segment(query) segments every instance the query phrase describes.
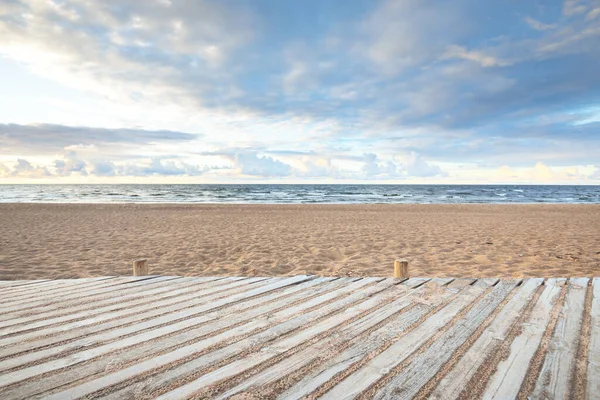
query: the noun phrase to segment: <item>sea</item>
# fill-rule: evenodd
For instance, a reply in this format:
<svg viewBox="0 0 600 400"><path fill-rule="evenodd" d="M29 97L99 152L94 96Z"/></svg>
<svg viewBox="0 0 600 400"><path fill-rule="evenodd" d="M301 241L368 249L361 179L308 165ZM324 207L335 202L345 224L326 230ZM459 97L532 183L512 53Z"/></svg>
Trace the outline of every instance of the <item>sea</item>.
<svg viewBox="0 0 600 400"><path fill-rule="evenodd" d="M574 203L581 204L600 203L600 186L536 185L434 185L318 184L146 184L89 185L71 184L15 185L5 184L0 186L0 203L222 203L245 204L305 204L310 203L329 204L446 204L469 203L510 204L517 203Z"/></svg>

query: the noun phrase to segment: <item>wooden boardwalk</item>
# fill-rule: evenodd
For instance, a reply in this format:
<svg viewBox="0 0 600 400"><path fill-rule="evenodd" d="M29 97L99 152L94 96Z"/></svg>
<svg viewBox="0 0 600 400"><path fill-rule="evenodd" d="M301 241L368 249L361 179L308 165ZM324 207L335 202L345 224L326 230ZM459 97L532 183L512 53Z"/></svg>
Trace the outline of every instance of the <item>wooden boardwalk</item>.
<svg viewBox="0 0 600 400"><path fill-rule="evenodd" d="M68 399L85 397L114 399L137 398L183 399L192 398L279 398L283 399L422 398L446 399L465 398L505 399L518 398L579 398L600 399L600 278L545 279L491 279L411 278L407 280L376 278L327 278L311 276L279 277L199 277L147 276L139 277L106 277L74 280L0 281L0 399L35 398Z"/></svg>

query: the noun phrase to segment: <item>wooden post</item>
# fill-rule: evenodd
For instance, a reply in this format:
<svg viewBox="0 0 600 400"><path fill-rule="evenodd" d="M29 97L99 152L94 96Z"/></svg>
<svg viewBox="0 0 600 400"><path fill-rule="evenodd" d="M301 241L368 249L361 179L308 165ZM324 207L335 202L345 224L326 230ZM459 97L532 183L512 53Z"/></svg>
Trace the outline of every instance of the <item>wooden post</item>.
<svg viewBox="0 0 600 400"><path fill-rule="evenodd" d="M395 260L394 265L394 278L407 278L408 276L408 261L406 260Z"/></svg>
<svg viewBox="0 0 600 400"><path fill-rule="evenodd" d="M145 259L141 259L133 261L133 276L144 276L149 275L148 261Z"/></svg>

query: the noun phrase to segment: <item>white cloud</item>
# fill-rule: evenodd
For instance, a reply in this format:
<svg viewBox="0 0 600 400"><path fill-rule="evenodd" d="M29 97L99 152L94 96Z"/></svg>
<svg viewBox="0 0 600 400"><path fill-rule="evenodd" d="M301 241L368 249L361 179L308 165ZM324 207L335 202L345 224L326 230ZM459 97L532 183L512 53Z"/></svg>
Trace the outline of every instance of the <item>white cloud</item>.
<svg viewBox="0 0 600 400"><path fill-rule="evenodd" d="M318 177L326 177L334 179L342 177L341 171L332 163L332 159L329 157L315 155L309 157L303 156L299 167L295 171L295 175L299 177L317 178Z"/></svg>
<svg viewBox="0 0 600 400"><path fill-rule="evenodd" d="M112 177L117 175L118 167L113 163L109 161L96 160L91 162L91 169L90 174L98 176L108 177Z"/></svg>
<svg viewBox="0 0 600 400"><path fill-rule="evenodd" d="M0 10L0 54L26 64L36 73L71 87L96 93L115 99L134 97L139 98L182 100L200 103L205 92L220 90L213 82L227 78L234 67L223 68L235 51L253 39L257 27L255 18L242 4L234 7L206 1L183 2L179 1L157 6L155 2L141 2L134 0L122 0L116 8L109 2L69 1L61 2L29 0Z"/></svg>
<svg viewBox="0 0 600 400"><path fill-rule="evenodd" d="M464 34L466 25L460 18L457 7L448 3L436 3L432 1L404 0L384 0L365 21L363 28L368 39L362 45L369 58L384 72L390 74L396 74L407 68L433 61L446 45L456 40Z"/></svg>
<svg viewBox="0 0 600 400"><path fill-rule="evenodd" d="M7 166L2 163L0 163L0 177L9 177L11 174L11 169Z"/></svg>
<svg viewBox="0 0 600 400"><path fill-rule="evenodd" d="M567 1L564 15L551 22L543 12L524 19L520 8L509 18L494 25L503 35L488 37L478 30L499 3L479 7L473 2L448 3L425 0L385 0L373 4L361 22L359 14L307 35L302 29L286 29L275 37L258 35L262 25L270 29L272 15L262 15L261 25L242 1L230 6L203 0L194 3L163 0L159 3L124 0L116 8L112 2L30 0L0 3L0 70L4 54L38 74L78 89L62 93L54 82L47 93L42 78L30 85L38 88L22 95L20 125L0 125L0 161L8 165L18 158L30 161L56 175L84 179L80 176L193 176L204 172L210 156L231 169L207 172L228 179L275 178L391 179L445 177L448 159L471 161L492 156L494 167L541 160L553 168L575 159L588 164L594 140L569 145L567 135L585 136L572 128L557 131L569 122L540 125L539 120L551 110L570 105L559 100L570 95L582 104L598 84L591 72L587 79L569 71L594 66L600 28L595 24L598 11L590 1ZM15 121L8 106L13 97L0 104L0 120ZM555 71L550 63L530 63L581 53L581 58L561 59ZM523 118L537 123L529 129L513 128ZM496 137L498 120L509 128ZM60 160L52 161L65 151L77 152ZM223 155L214 149L235 149ZM539 147L544 135L552 138ZM491 149L487 140L500 144ZM410 148L418 152L403 157ZM54 123L34 125L37 120ZM526 140L510 139L522 134ZM23 82L33 75L24 73ZM91 96L80 89L101 95Z"/></svg>
<svg viewBox="0 0 600 400"><path fill-rule="evenodd" d="M56 174L60 176L68 176L74 173L79 173L85 176L88 174L86 169L87 163L77 157L76 151L70 151L65 154L63 160L54 160L54 166L56 170Z"/></svg>
<svg viewBox="0 0 600 400"><path fill-rule="evenodd" d="M277 176L275 177L289 176L292 172L291 166L273 158L268 156L261 156L252 151L243 152L237 152L237 153L231 157L235 167L240 174L245 175L268 177Z"/></svg>
<svg viewBox="0 0 600 400"><path fill-rule="evenodd" d="M578 167L565 167L561 168L555 167L551 167L542 162L538 162L532 167L512 168L508 166L501 166L496 172L497 180L505 182L507 181L533 183L574 182L583 182L589 179L594 180L600 178L594 173L587 174L580 171Z"/></svg>
<svg viewBox="0 0 600 400"><path fill-rule="evenodd" d="M600 15L600 6L597 7L589 11L586 16L586 20L592 20L594 19Z"/></svg>
<svg viewBox="0 0 600 400"><path fill-rule="evenodd" d="M19 158L16 163L12 169L11 174L12 177L33 178L43 178L51 176L51 174L46 167L33 165L28 161L24 159Z"/></svg>
<svg viewBox="0 0 600 400"><path fill-rule="evenodd" d="M125 176L149 176L153 175L166 176L175 176L179 175L196 176L201 175L209 168L202 168L179 161L167 160L163 160L159 158L152 158L148 163L140 165L136 164L127 164L117 169L117 174Z"/></svg>
<svg viewBox="0 0 600 400"><path fill-rule="evenodd" d="M364 164L361 170L366 178L395 178L403 176L404 168L401 163L398 164L391 160L384 161L379 159L377 155L373 153L366 153L362 155Z"/></svg>
<svg viewBox="0 0 600 400"><path fill-rule="evenodd" d="M12 168L0 163L0 176L15 178L34 179L54 177L66 177L75 176L83 179L94 176L105 177L119 177L174 176L199 176L212 169L212 167L195 165L176 160L166 160L158 158L153 158L149 160L140 160L136 162L127 162L117 163L105 160L94 159L90 160L81 160L75 152L67 152L61 160L54 160L52 173L49 167L41 165L34 165L26 159L18 158Z"/></svg>
<svg viewBox="0 0 600 400"><path fill-rule="evenodd" d="M0 124L0 147L5 147L11 152L17 154L31 152L36 154L49 153L55 153L65 148L81 150L97 149L98 145L145 145L155 143L182 142L191 141L203 135L164 130L149 130L121 128L117 129L108 129L102 128L69 126L50 124L35 124L29 125L7 124Z"/></svg>
<svg viewBox="0 0 600 400"><path fill-rule="evenodd" d="M307 63L300 61L294 61L290 63L290 68L283 78L283 87L286 92L293 92L299 87L304 84L304 85L313 83Z"/></svg>
<svg viewBox="0 0 600 400"><path fill-rule="evenodd" d="M530 17L526 17L524 20L531 28L535 30L542 31L551 30L556 28L556 24L546 24L534 19Z"/></svg>
<svg viewBox="0 0 600 400"><path fill-rule="evenodd" d="M563 4L563 14L566 16L571 16L584 13L588 9L590 1L586 0L566 0Z"/></svg>
<svg viewBox="0 0 600 400"><path fill-rule="evenodd" d="M425 160L423 158L421 155L415 152L411 152L406 160L405 165L406 170L409 176L420 177L446 176L446 174L439 166L431 164Z"/></svg>
<svg viewBox="0 0 600 400"><path fill-rule="evenodd" d="M399 178L418 178L443 177L447 175L439 166L431 164L424 159L421 155L413 151L406 156L402 158L403 162L398 162L393 159L385 160L380 160L376 154L372 153L364 153L363 158L364 164L362 168L362 172L366 178L390 179Z"/></svg>
<svg viewBox="0 0 600 400"><path fill-rule="evenodd" d="M470 51L463 47L456 45L449 45L444 53L441 58L444 59L453 59L451 58L463 59L473 61L479 64L483 67L496 67L509 65L508 62L486 54L482 51L474 50Z"/></svg>

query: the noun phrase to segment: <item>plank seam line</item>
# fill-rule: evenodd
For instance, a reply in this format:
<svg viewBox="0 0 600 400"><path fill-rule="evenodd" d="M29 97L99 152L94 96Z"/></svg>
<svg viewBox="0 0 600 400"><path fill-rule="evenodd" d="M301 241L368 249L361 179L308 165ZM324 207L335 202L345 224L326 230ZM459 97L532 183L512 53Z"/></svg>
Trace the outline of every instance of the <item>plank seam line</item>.
<svg viewBox="0 0 600 400"><path fill-rule="evenodd" d="M214 312L224 307L231 306L231 304L227 304L217 308L203 311L189 316L182 317L177 320L168 322L159 326L152 327L148 329L142 329L126 336L134 335L147 330L155 329L190 318L198 316L207 312ZM232 294L240 294L248 290L243 288L243 286L237 286L229 289L234 293L227 293L222 296L208 300L179 309L176 311L183 311L188 308L199 306L210 303L210 301L222 299ZM117 328L122 328L126 326L145 322L149 320L162 317L170 312L166 312L161 314L130 323L116 326L108 329L104 331L107 331ZM111 319L99 322L98 324L107 323L136 314L133 313L122 315L118 315ZM67 341L55 343L45 347L51 347L59 345L69 341L83 339L84 337L90 335L84 335L82 336L78 336ZM11 355L1 358L1 360L17 356L17 354L11 354ZM210 293L209 296L220 294L221 292ZM146 309L147 312L155 309L160 309L160 307L150 309ZM27 350L18 354L28 353L31 351ZM77 320L71 320L66 323L77 322ZM98 331L90 334L98 334L103 331ZM97 325L89 325L86 327L92 327ZM40 348L36 348L35 351L40 351ZM36 337L35 340L41 339L40 337ZM91 346L87 348L90 349L96 346ZM100 343L96 345L99 346L104 343ZM107 312L107 313L114 312L115 310ZM114 341L112 340L106 342L106 343ZM116 338L115 340L121 339L120 338ZM141 304L137 306L144 306ZM198 298L202 300L202 297ZM122 309L118 309L117 312ZM97 314L98 316L103 314ZM238 291L233 291L235 289ZM264 294L271 293L268 292Z"/></svg>
<svg viewBox="0 0 600 400"><path fill-rule="evenodd" d="M540 284L536 289L530 300L525 307L520 315L514 322L507 332L504 340L499 340L489 353L489 355L481 364L477 370L473 375L459 396L459 398L481 398L482 395L489 381L497 369L499 363L508 358L512 342L522 331L524 323L530 319L533 309L538 301L545 287L545 284Z"/></svg>
<svg viewBox="0 0 600 400"><path fill-rule="evenodd" d="M550 320L547 325L539 345L531 359L520 389L517 398L527 400L529 394L533 392L536 383L547 353L547 348L555 330L560 313L564 305L566 298L567 290L569 285L565 284L561 286L560 294L552 308Z"/></svg>
<svg viewBox="0 0 600 400"><path fill-rule="evenodd" d="M356 397L356 399L370 399L397 374L408 366L422 353L443 334L453 326L457 321L461 319L477 304L488 294L492 292L492 287L487 287L476 297L464 307L449 321L428 340L416 349L399 364L392 368L382 377L376 382L371 385ZM472 284L466 287L472 287Z"/></svg>
<svg viewBox="0 0 600 400"><path fill-rule="evenodd" d="M498 305L494 311L485 319L461 346L459 346L449 360L444 363L439 369L436 375L433 376L417 393L414 398L417 399L427 399L440 382L447 374L462 358L467 351L490 325L496 317L515 296L518 292L522 284L523 280L519 280L515 286ZM492 287L497 285L502 281L497 281Z"/></svg>
<svg viewBox="0 0 600 400"><path fill-rule="evenodd" d="M0 339L9 338L21 334L34 332L40 328L44 328L58 327L65 324L83 321L90 317L85 315L84 316L64 321L55 322L39 327L34 327L1 335ZM223 290L221 289L212 293L203 296L223 295L210 300L217 300L235 294L246 291L245 286L249 286L249 284L242 284ZM109 310L93 315L96 317L126 309L128 305L119 301L115 301L102 306L107 307L115 305L123 305L113 310ZM187 295L192 293L182 293L166 297L160 299L161 301L175 299L178 297ZM155 300L150 296L144 297L148 300L134 306L138 308ZM20 325L40 322L46 320L42 318L13 325L16 327ZM181 289L187 289L191 292L194 290L193 283L179 288ZM65 313L54 317L51 319L66 317L70 313ZM140 311L133 311L129 314L123 315L114 318L120 318L134 314ZM160 308L160 306L154 306L146 309L146 311ZM128 301L138 301L140 298L131 297ZM93 308L93 307L77 311L82 313ZM253 283L265 282L269 279L252 282ZM151 290L158 288L148 289ZM218 285L215 289L218 289ZM107 300L112 300L108 298Z"/></svg>
<svg viewBox="0 0 600 400"><path fill-rule="evenodd" d="M447 299L431 309L401 332L400 336L397 336L380 347L364 356L363 358L355 362L344 370L339 372L329 379L329 380L318 387L310 394L309 398L314 398L319 397L333 388L338 383L345 379L368 363L369 361L385 351L391 346L403 337L408 334L419 326L430 317L445 307L458 297L459 294L471 286L467 285L454 293L450 292L451 294Z"/></svg>
<svg viewBox="0 0 600 400"><path fill-rule="evenodd" d="M45 378L68 370L74 366L81 366L93 363L94 362L103 357L107 357L111 354L115 353L119 354L123 352L140 346L145 344L181 333L180 331L167 334L146 342L134 344L121 349L113 350L101 356L96 356L87 360L69 366L58 368L54 370L41 373L4 386L0 388L0 394L15 387L21 386L30 382ZM167 352L172 351L189 343L184 344L178 343L175 347L170 348ZM152 358L165 353L165 350L160 353L154 354L145 359ZM138 363L141 359L139 358L132 363ZM61 389L63 389L68 386L62 386ZM281 287L272 290L277 290L281 289ZM284 286L285 287L292 285L291 284ZM194 341L199 338L193 338ZM45 393L49 391L47 389Z"/></svg>
<svg viewBox="0 0 600 400"><path fill-rule="evenodd" d="M96 318L107 314L119 312L119 310L123 310L123 307L117 307L117 308L93 314L92 316L89 315L63 321L54 322L43 326L15 332L19 334L24 334L28 331L34 330L35 331L46 330L88 319L92 318ZM169 296L162 297L160 301L166 301L170 299L174 299L180 296L184 296L189 293L187 292ZM48 313L58 311L59 314L51 316L54 320L70 315L68 314L60 313L60 310L50 310ZM193 283L189 285L181 286L177 286L178 290L183 290L194 291ZM120 301L114 302L109 300L112 300L107 298L108 302L101 307L112 307L110 306L120 305ZM140 307L152 300L149 296L148 301L135 305L135 307ZM83 313L91 309L87 307L76 311L79 313ZM42 337L48 335L40 335L25 341L37 340ZM38 323L45 318L42 318L30 321L27 323ZM126 302L141 300L133 297ZM11 333L4 336L4 337L15 336L15 333ZM163 292L168 293L169 289L168 285ZM145 310L148 311L158 307L152 307ZM99 323L107 322L107 320L98 322ZM91 326L97 324L89 324Z"/></svg>
<svg viewBox="0 0 600 400"><path fill-rule="evenodd" d="M22 294L18 296L13 296L4 299L0 312L6 313L19 312L29 309L34 309L40 306L44 306L52 303L57 294L64 296L80 294L93 290L99 290L112 287L116 288L123 282L112 282L108 281L85 282L75 285L59 285L42 292ZM11 308L23 306L12 311Z"/></svg>
<svg viewBox="0 0 600 400"><path fill-rule="evenodd" d="M298 316L291 315L275 323L270 324L264 327L254 329L250 332L230 338L214 344L207 348L171 363L140 374L134 378L136 383L147 378L147 377L161 373L169 369L186 363L192 361L197 358L213 352L237 342L259 334L269 329L293 319ZM194 338L187 342L178 344L167 349L163 349L159 352L149 357L141 358L117 366L119 370L176 350L182 347L192 344L221 332L225 332L232 329L232 327L226 327L219 331L212 332L209 334ZM309 308L302 310L302 314L307 314L327 305L334 302L340 301L356 293L356 290L339 293L339 295L323 303L315 305ZM327 314L311 321L311 324L317 323L335 314L342 312L347 308L367 300L371 297L366 295L349 304L332 313ZM131 384L132 380L125 382L117 383L94 393L94 396L101 395L122 389L125 386ZM370 282L364 286L360 286L359 291L361 291L382 282L378 280ZM287 305L282 309L293 307L298 304L306 303L305 299L299 299L297 302ZM292 334L301 328L298 327L287 333ZM361 278L351 283L355 283L365 279ZM382 288L379 292L389 289L389 287ZM279 335L276 340L285 337ZM317 297L323 295L323 293L319 293ZM341 290L344 288L335 288Z"/></svg>
<svg viewBox="0 0 600 400"><path fill-rule="evenodd" d="M83 282L79 285L69 285L69 282L60 283L54 286L47 287L43 291L44 287L39 288L33 292L30 290L18 293L4 293L8 296L1 299L4 301L12 303L18 300L25 300L37 296L46 296L55 292L59 292L65 290L73 290L84 287L92 287L105 284L108 281L116 277L108 277L105 278L87 282Z"/></svg>
<svg viewBox="0 0 600 400"><path fill-rule="evenodd" d="M411 303L381 320L359 334L352 335L352 332L346 332L340 339L336 336L323 340L312 340L301 345L297 349L293 349L278 356L256 367L220 384L218 390L213 390L209 395L229 389L240 384L245 380L266 369L276 365L288 357L306 350L311 347L315 347L315 354L338 354L367 337L392 321L411 311L420 304L414 300L425 293L423 289L409 290L405 296ZM317 355L311 360L299 368L279 377L271 382L259 387L252 387L240 393L246 393L248 390L272 397L279 395L293 385L300 381L307 371L314 370L327 361L326 357ZM365 315L358 316L362 319L369 314L377 312L376 308ZM401 298L399 297L392 300L392 302ZM441 287L451 282L445 282ZM347 324L355 323L358 319Z"/></svg>
<svg viewBox="0 0 600 400"><path fill-rule="evenodd" d="M240 286L234 286L224 290L220 290L212 293L201 295L171 303L167 306L174 306L189 303L183 307L178 308L174 311L179 312L208 303L213 301L222 299L233 294L240 294L246 290L243 285ZM118 327L123 327L157 318L164 317L170 311L160 312L161 307L158 306L145 309L145 312L158 311L158 314L123 324L119 324L107 329L103 329L93 333L109 330ZM114 315L108 319L84 326L86 330L100 325L113 323L119 319L130 318L140 312L139 309L126 314ZM71 320L45 327L43 329L51 329L65 325L85 321L86 320ZM173 296L169 296L160 301L168 301L187 296L191 294L187 292ZM114 314L123 310L121 309L116 309L97 314L93 318L108 314ZM43 335L32 337L28 342L41 340L53 333L48 333ZM146 302L135 306L140 307L148 303ZM79 338L88 335L79 335L74 338ZM217 311L219 308L209 310L210 312ZM208 290L216 289L209 287ZM50 346L41 346L45 348ZM193 301L201 301L196 303ZM63 334L63 331L58 334ZM199 313L193 315L198 315Z"/></svg>
<svg viewBox="0 0 600 400"><path fill-rule="evenodd" d="M576 399L583 399L587 398L588 376L587 372L588 360L589 343L591 339L591 329L592 317L591 313L593 297L593 278L590 278L586 290L586 295L584 307L582 323L580 328L579 341L577 348L575 362L570 382L574 383L571 387L572 396ZM578 382L578 377L581 377L581 381Z"/></svg>
<svg viewBox="0 0 600 400"><path fill-rule="evenodd" d="M356 336L352 336L336 344L338 337L333 337L329 340L326 339L332 334L344 329L358 321L378 311L378 307L383 307L399 299L401 297L391 297L383 302L379 305L368 310L312 338L257 365L249 370L229 378L224 382L218 382L208 388L204 391L198 392L203 396L207 396L211 397L235 386L251 376L261 372L266 369L281 362L282 360L294 355L310 347L315 346L336 345L340 351L344 349L354 341L359 339L368 335L373 331L388 323L391 319L395 318L413 308L417 304L413 302L399 311L392 314L387 317ZM215 364L211 370L216 370L234 361L237 355L224 360L218 364ZM412 297L413 292L410 288L404 293L400 294L400 296ZM253 351L249 350L247 356L260 350L260 348ZM203 373L196 373L196 378L203 374L212 371L206 371ZM285 335L273 340L275 341L285 338ZM290 373L280 379L285 379L294 372ZM152 395L158 395L163 393L156 392ZM292 335L298 332L295 331L288 334ZM347 332L345 336L349 336L352 334ZM367 297L364 301L368 301ZM319 343L325 341L326 343Z"/></svg>
<svg viewBox="0 0 600 400"><path fill-rule="evenodd" d="M116 285L124 285L139 282L155 279L161 276L159 275L155 275L153 276L149 276L145 278L140 278L142 279L136 280L126 281L119 284ZM178 276L173 279L181 278L182 277Z"/></svg>
<svg viewBox="0 0 600 400"><path fill-rule="evenodd" d="M72 303L78 304L77 303L93 301L97 300L96 297L100 298L100 300L109 299L123 290L129 290L133 287L119 287L120 283L115 283L117 284L104 286L95 289L103 291L99 293L83 294L90 289L80 289L75 293L71 293L68 295L75 296L69 299L57 302L52 300L52 298L45 298L23 305L23 307L12 310L3 311L8 314L17 313L22 313L34 315L37 314L36 309L43 307L56 307L62 304L68 306ZM155 283L168 283L178 279L165 279L157 282L152 282L148 285L139 288L140 293L144 291L152 290ZM8 306L11 307L19 306L18 304ZM134 283L138 283L141 281L135 281ZM142 280L143 283L148 280ZM84 294L83 297L79 295Z"/></svg>
<svg viewBox="0 0 600 400"><path fill-rule="evenodd" d="M121 277L113 276L109 276L107 277L103 277L98 279L84 280L81 281L77 279L60 281L48 281L47 284L54 283L54 285L44 285L40 287L36 288L31 288L27 290L16 291L6 292L11 298L17 297L26 296L37 294L41 294L62 289L77 288L82 287L82 285L90 284L90 285L106 283L112 280L114 280Z"/></svg>
<svg viewBox="0 0 600 400"><path fill-rule="evenodd" d="M142 329L88 346L73 349L59 353L9 369L2 371L4 373L49 361L54 359L66 357L74 353L84 350L88 350L142 333L162 328L166 326L178 323L190 318L194 318L207 313L213 313L220 310L215 309L199 312L199 313L179 318L165 323ZM262 313L229 326L195 338L188 342L182 342L178 344L184 345L191 344L191 342L205 339L206 337L213 336L227 330L236 328L238 326L249 322L252 318L256 318L271 312L276 312L288 307L290 305L277 308L273 310L268 310ZM133 324L141 323L166 315L161 313L161 315L104 330L73 338L60 342L54 343L46 348L36 348L34 351L40 351L49 348L62 345L74 341L83 339L89 336L104 333L111 330L120 329ZM197 329L203 325L212 324L230 317L228 313L227 315L218 315L214 318L173 332L172 334L161 336L151 340L161 340L193 330ZM290 297L299 296L298 292L293 292L266 301L260 304L261 307ZM242 308L234 311L237 313L247 312L251 307L245 307L241 304L227 304L218 308L233 308L242 306ZM303 302L309 300L313 297L323 295L340 287L333 287L326 292L319 292L307 297L302 298ZM265 296L271 295L280 290L272 290L244 300L256 299ZM11 358L32 352L32 351L26 351L1 358L4 359ZM295 285L312 281L313 279L289 285L282 288L282 290ZM327 281L315 287L315 289L328 284L333 281ZM131 350L137 346L133 345L126 348Z"/></svg>
<svg viewBox="0 0 600 400"><path fill-rule="evenodd" d="M177 381L176 385L170 385L161 389L151 393L152 398L158 396L175 388L192 381L203 375L207 374L231 363L237 358L244 358L261 351L261 349L281 340L292 336L302 331L308 329L304 326L300 326L296 328L268 341L257 344L246 349L242 352L218 361L207 366ZM285 354L287 356L292 355L303 348L306 343L310 344L328 335L333 331L340 329L377 310L377 306L362 312L356 316L339 324L296 346L289 350L275 356L277 358ZM342 314L348 309L356 306L371 299L375 296L382 295L387 295L380 305L382 306L388 304L396 299L392 294L385 292L391 292L396 284L391 286L357 301L332 313L323 316L311 322L311 325L315 325L332 317ZM409 291L408 289L403 295L408 295ZM264 362L256 366L257 367L263 366ZM300 348L289 354L288 352ZM326 306L326 303L319 306ZM265 368L270 366L266 364Z"/></svg>
<svg viewBox="0 0 600 400"><path fill-rule="evenodd" d="M9 311L3 315L14 314L18 314L8 319L4 319L3 322L8 322L29 316L37 316L47 314L51 312L59 312L68 313L70 307L81 305L81 301L107 301L112 300L115 296L125 296L129 293L122 294L124 290L130 290L133 288L116 288L118 284L105 286L97 288L91 287L81 288L77 292L65 293L55 293L51 296L59 295L67 299L56 302L53 302L51 297L34 301L34 304L44 300L47 303L31 305L24 304L24 307ZM154 290L175 285L183 287L193 285L193 282L188 282L184 285L174 279L167 279L139 287L139 292L131 292L131 294L142 294L147 291ZM102 290L113 287L117 289L82 297L76 297L72 299L66 298L71 295L78 295L90 290ZM91 309L95 308L93 303L86 308ZM163 286L156 286L156 284L163 284ZM85 297L99 297L90 299ZM41 308L45 309L41 311L37 311Z"/></svg>

